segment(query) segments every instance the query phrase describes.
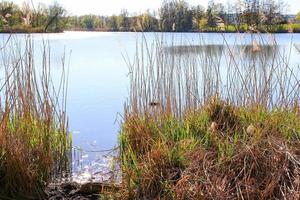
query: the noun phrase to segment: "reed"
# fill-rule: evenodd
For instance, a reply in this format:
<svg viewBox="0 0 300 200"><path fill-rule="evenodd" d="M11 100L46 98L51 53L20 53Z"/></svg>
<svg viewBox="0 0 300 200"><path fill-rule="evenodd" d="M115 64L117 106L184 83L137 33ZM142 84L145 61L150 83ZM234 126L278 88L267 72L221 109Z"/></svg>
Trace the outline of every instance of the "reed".
<svg viewBox="0 0 300 200"><path fill-rule="evenodd" d="M163 37L157 37L155 43L149 45L144 36L138 45L134 60L127 60L130 70L130 97L125 109L123 126L120 135L120 154L123 176L122 189L114 198L125 199L287 199L300 196L299 179L300 166L299 141L300 132L299 89L299 66L293 66L289 61L291 49L283 50L270 35L268 40L265 36L253 34L250 42L229 44L224 36L222 45L209 45L202 38L197 46L187 45L183 42L165 41Z"/></svg>
<svg viewBox="0 0 300 200"><path fill-rule="evenodd" d="M43 43L41 57L41 65L37 67L37 63L33 39L29 36L25 36L25 41L20 41L13 37L10 37L1 50L1 94L0 117L0 198L27 199L44 199L43 189L50 180L67 171L69 159L68 154L71 143L68 128L66 114L66 102L67 74L63 66L61 75L59 85L55 87L51 70L50 57L50 48L46 41Z"/></svg>

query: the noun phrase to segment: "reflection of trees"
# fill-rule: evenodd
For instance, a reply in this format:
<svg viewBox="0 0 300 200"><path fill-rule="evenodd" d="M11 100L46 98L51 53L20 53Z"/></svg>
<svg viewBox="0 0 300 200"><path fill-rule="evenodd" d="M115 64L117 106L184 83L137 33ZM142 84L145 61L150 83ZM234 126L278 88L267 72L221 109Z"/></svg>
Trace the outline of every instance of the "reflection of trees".
<svg viewBox="0 0 300 200"><path fill-rule="evenodd" d="M278 53L279 47L280 46L268 45L260 45L256 47L253 45L242 45L238 47L238 51L243 53L245 58L253 60L251 59L254 59L263 58L268 60L273 58L276 53Z"/></svg>
<svg viewBox="0 0 300 200"><path fill-rule="evenodd" d="M178 46L169 46L165 48L166 52L170 54L170 55L185 56L200 56L198 55L205 56L211 58L219 58L223 53L227 53L228 55L229 51L231 51L235 54L239 54L243 56L244 58L248 60L263 58L268 60L273 58L276 53L277 53L279 49L278 46L270 45L260 45L257 47L252 46L254 45L236 45L232 46L216 45L180 45Z"/></svg>
<svg viewBox="0 0 300 200"><path fill-rule="evenodd" d="M176 55L180 55L201 54L201 55L203 54L207 56L214 57L220 56L222 53L224 49L224 45L181 45L177 46L170 46L165 48L166 52L170 54Z"/></svg>

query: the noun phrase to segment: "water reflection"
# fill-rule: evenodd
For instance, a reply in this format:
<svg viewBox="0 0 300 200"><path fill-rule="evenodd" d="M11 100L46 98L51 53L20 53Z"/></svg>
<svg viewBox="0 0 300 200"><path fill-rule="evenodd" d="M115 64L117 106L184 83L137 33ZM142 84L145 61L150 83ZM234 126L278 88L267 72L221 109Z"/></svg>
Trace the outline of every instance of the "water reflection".
<svg viewBox="0 0 300 200"><path fill-rule="evenodd" d="M300 44L295 44L294 46L297 52L300 53Z"/></svg>
<svg viewBox="0 0 300 200"><path fill-rule="evenodd" d="M225 48L224 45L219 45L215 44L217 45L181 45L171 46L165 47L166 52L173 55L185 55L200 54L204 54L208 56L220 56Z"/></svg>
<svg viewBox="0 0 300 200"><path fill-rule="evenodd" d="M218 58L223 55L234 54L239 54L243 55L247 59L254 59L262 56L266 59L272 59L276 53L280 50L281 46L277 45L267 44L262 45L255 43L254 44L236 45L226 45L214 44L204 45L182 45L168 46L164 48L167 54L178 56L197 56L213 58ZM297 48L296 44L294 48Z"/></svg>

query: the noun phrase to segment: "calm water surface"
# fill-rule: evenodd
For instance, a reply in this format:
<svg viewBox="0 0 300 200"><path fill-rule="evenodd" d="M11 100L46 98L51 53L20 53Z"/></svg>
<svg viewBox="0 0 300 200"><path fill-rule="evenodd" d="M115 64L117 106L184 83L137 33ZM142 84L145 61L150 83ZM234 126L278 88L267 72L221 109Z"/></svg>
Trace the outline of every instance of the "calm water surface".
<svg viewBox="0 0 300 200"><path fill-rule="evenodd" d="M70 66L69 76L67 112L69 117L69 126L73 136L73 146L78 150L74 156L73 165L74 172L85 172L108 171L110 157L103 156L102 150L111 149L117 145L117 136L120 129L120 124L123 107L129 93L129 80L127 75L129 70L121 54L127 53L130 59L134 57L137 39L141 40L142 36L141 33L109 33L87 32L66 32L58 34L34 34L33 37L35 45L36 59L40 60L39 54L41 43L48 40L51 47L51 63L53 70L59 72L62 57L65 52L66 58L66 63ZM241 42L251 44L252 35L227 34L223 35L215 33L166 33L162 34L146 33L145 37L150 45L157 37L162 37L167 41L176 41L175 44L193 45L198 47L191 52L197 54L197 51L203 51L203 48L199 47L199 40L205 41L205 45L219 47L224 45L224 37L229 45L235 44ZM300 49L300 35L294 34L275 34L278 45L282 45L287 52L292 44L291 62L296 65L299 64L298 58L299 54L296 47ZM25 35L17 35L13 37L22 40ZM5 41L8 35L1 35L0 40ZM270 39L270 36L264 34L263 38ZM90 174L84 173L88 178ZM173 49L176 54L177 49ZM184 47L178 50L184 50Z"/></svg>

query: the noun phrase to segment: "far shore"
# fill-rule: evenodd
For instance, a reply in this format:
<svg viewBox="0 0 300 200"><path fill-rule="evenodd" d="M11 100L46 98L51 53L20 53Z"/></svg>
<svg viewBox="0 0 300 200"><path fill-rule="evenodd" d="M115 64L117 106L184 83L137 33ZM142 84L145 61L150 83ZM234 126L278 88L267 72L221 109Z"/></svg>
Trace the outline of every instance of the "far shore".
<svg viewBox="0 0 300 200"><path fill-rule="evenodd" d="M27 30L10 30L0 31L0 34L50 34L61 33L69 31L76 32L135 32L154 33L201 33L252 33L265 34L269 33L274 34L291 34L300 33L300 30L294 31L278 31L274 32L262 31L226 31L228 30L222 31L213 31L209 30L199 31L153 31L133 30L109 30L85 29L65 29L67 30L52 32L43 31Z"/></svg>

